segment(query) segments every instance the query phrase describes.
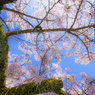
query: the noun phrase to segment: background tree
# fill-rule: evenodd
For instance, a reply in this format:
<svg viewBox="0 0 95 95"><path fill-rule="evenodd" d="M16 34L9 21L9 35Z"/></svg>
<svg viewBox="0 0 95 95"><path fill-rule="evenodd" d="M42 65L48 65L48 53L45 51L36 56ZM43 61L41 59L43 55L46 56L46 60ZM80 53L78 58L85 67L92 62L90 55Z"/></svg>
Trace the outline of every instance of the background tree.
<svg viewBox="0 0 95 95"><path fill-rule="evenodd" d="M39 74L40 76L45 75L45 78L49 79L48 75L48 71L49 69L47 68L49 64L53 59L57 60L57 63L60 63L62 57L68 56L70 56L70 53L67 52L64 56L63 55L61 51L60 54L58 54L61 49L60 43L58 42L63 42L64 48L65 49L74 51L72 54L76 56L77 56L78 54L79 58L75 60L77 64L78 63L82 60L82 64L87 64L91 62L95 57L95 53L89 50L92 44L90 43L94 42L94 29L93 29L95 25L94 20L94 8L93 1L80 0L78 1L70 0L66 1L58 0L47 0L46 2L38 0L37 1L39 5L38 8L42 8L43 9L38 9L32 16L25 13L25 7L29 5L27 4L30 2L17 0L13 5L11 9L1 4L1 9L3 9L11 12L6 12L5 16L8 15L8 19L7 17L6 21L4 17L0 17L1 21L5 24L8 30L7 32L4 32L2 28L3 24L0 24L0 51L0 69L2 73L0 73L0 77L1 87L2 93L6 93L10 94L13 90L12 94L16 88L14 88L5 90L5 75L5 71L8 66L8 37L25 33L31 33L29 34L25 34L25 39L31 41L28 43L32 44L32 47L27 45L27 43L24 43L25 48L21 46L21 43L19 43L19 49L20 49L26 54L28 59L30 54L31 56L31 49L35 54L35 59L39 61L40 60L39 70ZM60 95L64 93L59 89L61 88L63 83L62 82L56 82L60 80L56 80L56 81L51 83L52 84L47 87L45 87L43 83L45 82L43 81L40 87L39 84L38 83L38 87L37 86L32 89L34 89L38 88L39 89L42 91L37 91L34 93L39 93L43 92L41 88L41 87L47 88L52 88L44 92L50 92L54 91ZM52 68L56 68L57 73L60 75L61 70L60 66L57 65L57 67L53 64ZM85 9L87 9L86 2L90 4L89 10L91 10L87 13ZM81 46L85 47L87 51L82 53L80 48ZM37 21L36 25L33 25L32 20L33 22L33 19ZM29 93L36 91L34 90L30 90ZM64 10L60 11L59 11L62 7L63 9ZM21 89L23 89L23 85L21 85ZM16 90L15 94L19 93ZM11 2L7 2L3 4L10 3ZM2 13L4 11L1 11L1 15ZM26 94L26 92L28 91L24 90ZM85 18L85 21L82 19ZM17 88L20 89L20 86ZM24 64L22 61L22 65ZM55 81L53 80L51 79L51 81ZM29 83L29 87L31 87L30 85ZM55 88L55 84L57 85ZM7 73L6 75L9 76ZM32 19L28 19L31 18L33 18ZM15 23L15 25L12 24ZM19 39L18 36L17 39ZM20 60L16 61L19 62L19 61ZM19 75L20 76L24 74ZM26 84L25 87L27 87ZM73 10L72 12L70 11ZM32 60L27 60L30 61ZM50 80L46 81L47 82Z"/></svg>

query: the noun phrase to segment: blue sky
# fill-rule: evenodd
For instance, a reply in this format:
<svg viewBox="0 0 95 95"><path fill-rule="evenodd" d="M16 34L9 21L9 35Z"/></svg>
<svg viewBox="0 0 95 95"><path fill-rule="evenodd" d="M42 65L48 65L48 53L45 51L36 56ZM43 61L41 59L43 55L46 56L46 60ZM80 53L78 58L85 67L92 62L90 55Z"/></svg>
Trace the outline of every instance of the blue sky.
<svg viewBox="0 0 95 95"><path fill-rule="evenodd" d="M73 73L76 75L76 79L78 82L81 78L80 72L81 74L81 72L85 72L87 75L92 77L95 78L95 73L94 75L95 69L95 59L90 63L87 65L81 65L80 63L78 64L75 63L75 58L76 58L78 57L70 56L72 57L67 57L63 59L62 58L62 62L60 64L62 68L63 74L65 70L65 68L69 68L67 67L71 68L72 71L69 73ZM10 40L9 41L9 52L12 54L18 54L20 56L22 54L24 53L22 51L18 49L18 44L16 43L19 43L15 41L17 40L12 40L14 39ZM34 59L34 55L33 53L31 57L32 63L33 64L35 64L35 66L38 66L39 63ZM29 11L27 6L26 12L29 14L31 14L30 11L30 9ZM94 45L91 49L95 52L95 47ZM24 35L21 35L21 38L24 39ZM35 2L33 3L32 4L32 5L36 3ZM34 24L36 23L34 22L33 22ZM33 13L33 10L32 11Z"/></svg>

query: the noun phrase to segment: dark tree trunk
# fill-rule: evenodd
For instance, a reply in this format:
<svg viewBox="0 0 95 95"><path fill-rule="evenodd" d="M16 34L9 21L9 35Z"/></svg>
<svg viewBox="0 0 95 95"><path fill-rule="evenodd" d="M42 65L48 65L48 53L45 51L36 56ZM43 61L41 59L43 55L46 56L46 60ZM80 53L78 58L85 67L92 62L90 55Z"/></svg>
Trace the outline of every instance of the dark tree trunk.
<svg viewBox="0 0 95 95"><path fill-rule="evenodd" d="M8 36L7 38L6 34L3 30L1 22L0 23L0 88L5 87L6 79L5 75L4 75L6 67L7 69L8 63L8 52L9 48L8 43Z"/></svg>
<svg viewBox="0 0 95 95"><path fill-rule="evenodd" d="M0 11L2 9L3 5L8 3L12 3L18 0L0 0Z"/></svg>

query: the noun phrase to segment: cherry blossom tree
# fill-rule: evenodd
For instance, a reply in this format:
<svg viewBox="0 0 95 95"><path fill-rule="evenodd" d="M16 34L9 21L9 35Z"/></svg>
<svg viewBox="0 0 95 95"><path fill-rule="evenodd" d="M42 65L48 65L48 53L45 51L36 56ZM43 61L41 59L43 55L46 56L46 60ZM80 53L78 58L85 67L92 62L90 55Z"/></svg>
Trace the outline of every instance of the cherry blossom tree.
<svg viewBox="0 0 95 95"><path fill-rule="evenodd" d="M0 8L1 14L0 21L1 19L0 26L0 92L2 95L4 94L8 95L14 93L14 95L17 95L18 93L22 95L26 93L30 95L49 92L54 92L59 95L64 95L71 94L73 95L84 94L94 95L95 91L95 84L90 85L90 83L93 79L85 74L83 71L81 74L83 79L78 83L76 82L75 77L77 77L73 74L71 75L67 73L62 73L62 69L60 65L58 64L61 62L62 58L69 57L72 55L75 56L79 56L75 60L76 63L79 63L87 65L88 64L95 58L95 52L90 50L93 45L94 45L95 39L95 29L94 31L95 25L94 10L95 6L94 4L94 0L36 0L36 3L34 7L34 5L30 6L30 2L34 3L32 2L34 1L24 0L1 0L0 3ZM10 36L14 36L18 41L19 39L19 46L18 48L23 51L24 55L19 56L15 54L11 55L9 51L8 53L9 48L8 44L8 40ZM38 68L32 65L31 55L34 54L34 58L39 62L39 68L37 69ZM27 14L26 7L29 7L30 13L33 9L35 12L30 15ZM14 35L25 34L25 39L24 41L18 36ZM61 50L64 49L68 50L68 52L65 52L65 56ZM69 72L71 68L66 68L66 71ZM54 69L58 75L52 73ZM12 3L11 7L7 4ZM85 48L85 52L82 51L83 48ZM29 63L29 65L23 66L27 63ZM32 23L36 21L36 24ZM7 30L4 28L7 27ZM20 42L23 41L23 43ZM9 64L7 63L10 62ZM38 73L36 72L39 71Z"/></svg>

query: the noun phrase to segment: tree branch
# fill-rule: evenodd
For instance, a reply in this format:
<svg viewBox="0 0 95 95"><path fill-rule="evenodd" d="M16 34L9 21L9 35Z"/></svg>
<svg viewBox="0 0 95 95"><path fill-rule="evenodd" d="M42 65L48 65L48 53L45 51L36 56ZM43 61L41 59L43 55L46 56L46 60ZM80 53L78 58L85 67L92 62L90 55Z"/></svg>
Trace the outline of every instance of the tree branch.
<svg viewBox="0 0 95 95"><path fill-rule="evenodd" d="M71 29L71 30L66 28L62 28L50 29L45 29L41 31L32 31L35 29L29 29L25 30L15 31L7 33L7 36L11 36L25 33L35 33L33 32L37 33L41 32L45 32L56 31L54 32L59 31L66 31L71 34L72 33L68 31L74 31L83 29L93 27L95 26L95 24L92 25L84 26L79 28Z"/></svg>
<svg viewBox="0 0 95 95"><path fill-rule="evenodd" d="M76 14L74 20L73 24L72 24L70 29L72 29L72 28L74 25L78 15L80 8L82 4L83 0L81 0L81 2L78 9Z"/></svg>
<svg viewBox="0 0 95 95"><path fill-rule="evenodd" d="M3 5L8 3L12 3L18 0L0 0L0 3L4 4Z"/></svg>
<svg viewBox="0 0 95 95"><path fill-rule="evenodd" d="M20 15L23 15L37 20L42 20L42 19L32 16L28 15L24 13L22 13L13 9L9 8L3 6L2 9L16 13ZM47 21L55 21L53 20L44 20Z"/></svg>
<svg viewBox="0 0 95 95"><path fill-rule="evenodd" d="M59 95L70 95L66 93L67 92L61 91L62 86L63 88L63 83L59 78L58 80L54 79L49 79L47 80L43 80L40 85L39 83L37 84L33 83L35 82L20 85L15 87L9 88L4 88L0 89L0 95L14 95L12 94L17 95L27 95L25 94L30 95L34 95L42 93L54 92L58 94Z"/></svg>

